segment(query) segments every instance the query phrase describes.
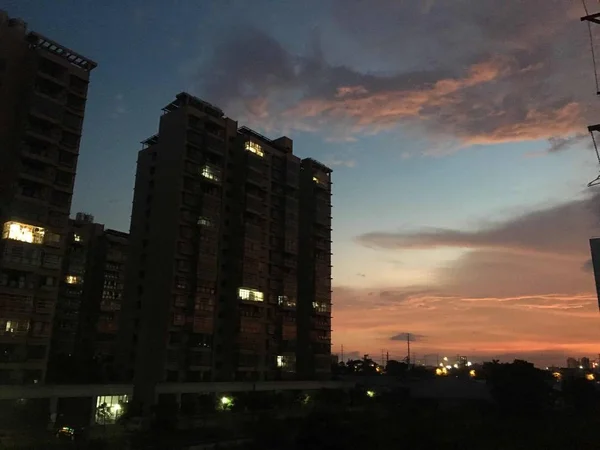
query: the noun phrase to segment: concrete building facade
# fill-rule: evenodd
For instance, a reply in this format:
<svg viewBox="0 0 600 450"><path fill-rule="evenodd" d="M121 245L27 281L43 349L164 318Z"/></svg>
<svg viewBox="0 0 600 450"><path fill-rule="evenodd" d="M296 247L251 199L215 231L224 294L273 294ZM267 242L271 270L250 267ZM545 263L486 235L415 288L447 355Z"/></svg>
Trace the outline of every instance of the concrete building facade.
<svg viewBox="0 0 600 450"><path fill-rule="evenodd" d="M97 66L94 62L35 32L29 32L25 23L0 11L0 226L1 230L0 249L0 384L42 383L45 378L66 238L90 73Z"/></svg>
<svg viewBox="0 0 600 450"><path fill-rule="evenodd" d="M123 381L133 380L136 387L150 395L155 383L174 382L267 380L326 377L330 366L331 267L330 262L331 170L314 160L302 160L293 154L292 141L287 137L271 140L225 116L220 109L188 94L182 93L163 109L158 134L144 141L138 158L130 233L130 254L121 324L118 361ZM305 233L300 231L303 223L311 229Z"/></svg>
<svg viewBox="0 0 600 450"><path fill-rule="evenodd" d="M78 213L75 220L70 220L70 227L67 236L67 244L59 286L59 293L54 322L54 329L50 352L49 381L57 383L80 382L109 382L114 380L113 365L121 304L123 300L125 265L128 252L128 234L105 228L103 224L95 223L92 215Z"/></svg>

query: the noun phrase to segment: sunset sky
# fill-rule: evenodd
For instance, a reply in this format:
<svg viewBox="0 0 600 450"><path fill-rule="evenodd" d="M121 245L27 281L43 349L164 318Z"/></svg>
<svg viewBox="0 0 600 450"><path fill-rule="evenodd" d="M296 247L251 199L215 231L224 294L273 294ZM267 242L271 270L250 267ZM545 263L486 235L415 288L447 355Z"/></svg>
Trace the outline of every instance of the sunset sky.
<svg viewBox="0 0 600 450"><path fill-rule="evenodd" d="M578 20L583 13L581 3L569 0L108 0L66 0L56 1L4 0L9 15L22 17L37 31L99 62L93 73L72 212L85 210L110 227L128 231L138 142L155 133L161 108L183 89L220 106L231 117L273 138L284 134L294 139L295 152L302 157L311 156L333 167L334 353L343 343L346 357L369 353L378 358L384 348L395 358L405 356L405 343L393 338L408 332L415 334L414 353L464 354L473 359L524 357L542 365L564 362L566 356L595 358L600 351L600 320L589 261L588 238L600 232L600 194L585 186L600 170L585 126L600 121L587 26ZM600 27L595 30L600 50Z"/></svg>

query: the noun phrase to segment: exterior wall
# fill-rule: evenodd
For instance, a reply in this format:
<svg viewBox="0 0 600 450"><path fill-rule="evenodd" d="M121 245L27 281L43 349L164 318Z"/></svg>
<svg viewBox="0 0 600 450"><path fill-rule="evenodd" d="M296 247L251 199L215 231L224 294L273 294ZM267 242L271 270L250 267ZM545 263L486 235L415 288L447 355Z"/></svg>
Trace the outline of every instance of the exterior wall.
<svg viewBox="0 0 600 450"><path fill-rule="evenodd" d="M591 256L592 260L593 270L598 300L598 304L600 309L600 238L591 238L590 241Z"/></svg>
<svg viewBox="0 0 600 450"><path fill-rule="evenodd" d="M304 378L326 378L330 376L331 356L331 170L312 159L303 159L300 178L300 209L299 268L298 336L298 372Z"/></svg>
<svg viewBox="0 0 600 450"><path fill-rule="evenodd" d="M124 287L124 269L128 251L128 234L104 228L103 224L93 223L93 217L78 212L76 220L70 220L70 227L67 236L67 246L59 286L59 290L50 355L48 381L54 383L85 382L108 382L114 380L113 367L120 311Z"/></svg>
<svg viewBox="0 0 600 450"><path fill-rule="evenodd" d="M96 64L33 32L28 33L25 24L0 12L0 147L0 225L3 231L0 243L0 384L41 383L45 379L58 287L68 231L68 223L90 72ZM37 229L37 239L32 239L29 231L22 233L21 225Z"/></svg>

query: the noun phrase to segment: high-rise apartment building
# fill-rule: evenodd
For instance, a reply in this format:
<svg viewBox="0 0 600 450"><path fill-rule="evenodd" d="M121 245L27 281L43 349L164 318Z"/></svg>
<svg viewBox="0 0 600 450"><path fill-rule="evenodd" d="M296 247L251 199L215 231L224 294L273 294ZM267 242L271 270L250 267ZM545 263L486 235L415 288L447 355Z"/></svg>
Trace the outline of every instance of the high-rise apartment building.
<svg viewBox="0 0 600 450"><path fill-rule="evenodd" d="M25 23L0 11L0 225L2 233L0 241L0 384L44 382L55 308L69 216L90 72L96 66L94 62L35 32L28 32Z"/></svg>
<svg viewBox="0 0 600 450"><path fill-rule="evenodd" d="M591 256L592 266L594 277L596 289L599 308L600 308L600 238L592 238L589 240L590 244Z"/></svg>
<svg viewBox="0 0 600 450"><path fill-rule="evenodd" d="M302 160L292 153L292 140L286 137L271 140L245 127L240 128L218 108L188 94L182 93L163 109L158 134L144 141L138 159L130 234L130 249L119 359L124 379L133 378L139 390L162 381L260 380L326 376L330 366L330 336L331 286L330 243L331 205L330 169L311 159Z"/></svg>
<svg viewBox="0 0 600 450"><path fill-rule="evenodd" d="M59 282L59 295L55 314L49 365L49 381L58 383L75 382L108 382L113 380L113 366L120 310L123 297L125 265L128 251L128 234L106 228L101 224L95 223L92 215L78 213L75 220L69 220L70 226L66 236L66 250L63 262L63 269Z"/></svg>

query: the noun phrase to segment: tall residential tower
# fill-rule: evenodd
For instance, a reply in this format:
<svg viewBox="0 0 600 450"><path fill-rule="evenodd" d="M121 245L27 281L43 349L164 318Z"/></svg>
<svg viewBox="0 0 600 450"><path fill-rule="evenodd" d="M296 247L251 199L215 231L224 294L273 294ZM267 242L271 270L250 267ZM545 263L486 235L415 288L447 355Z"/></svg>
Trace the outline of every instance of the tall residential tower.
<svg viewBox="0 0 600 450"><path fill-rule="evenodd" d="M2 233L0 241L0 383L42 383L45 378L62 262L64 252L90 73L97 66L94 62L35 32L28 32L25 23L0 11L0 229Z"/></svg>
<svg viewBox="0 0 600 450"><path fill-rule="evenodd" d="M154 384L160 382L226 380L261 380L327 377L330 368L331 256L331 170L313 159L302 160L292 153L292 140L286 137L271 140L246 127L239 127L218 108L186 93L181 93L163 109L158 133L144 141L138 159L130 234L130 254L121 326L120 364L124 380L134 379L139 392L150 396Z"/></svg>

